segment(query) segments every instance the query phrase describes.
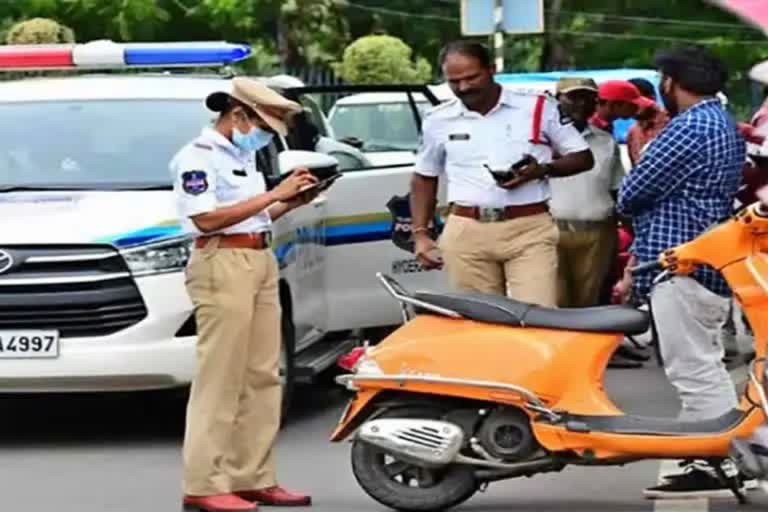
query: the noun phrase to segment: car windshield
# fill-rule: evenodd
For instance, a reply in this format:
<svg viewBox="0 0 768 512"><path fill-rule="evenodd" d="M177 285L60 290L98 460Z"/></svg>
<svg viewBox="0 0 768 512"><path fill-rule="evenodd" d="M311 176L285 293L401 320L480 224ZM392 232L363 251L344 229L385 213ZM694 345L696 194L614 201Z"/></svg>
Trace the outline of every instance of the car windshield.
<svg viewBox="0 0 768 512"><path fill-rule="evenodd" d="M415 119L409 103L405 102L396 103L358 104L337 105L330 117L329 121L337 139L356 138L363 142L361 149L364 152L391 151L413 151L417 149L419 137ZM427 103L416 103L422 112L427 108Z"/></svg>
<svg viewBox="0 0 768 512"><path fill-rule="evenodd" d="M0 191L18 188L84 188L89 189L154 188L171 187L171 178L168 164L175 153L187 142L200 132L201 127L213 119L213 115L206 110L202 101L141 99L137 100L100 100L13 102L0 104L0 117L3 121L0 131Z"/></svg>

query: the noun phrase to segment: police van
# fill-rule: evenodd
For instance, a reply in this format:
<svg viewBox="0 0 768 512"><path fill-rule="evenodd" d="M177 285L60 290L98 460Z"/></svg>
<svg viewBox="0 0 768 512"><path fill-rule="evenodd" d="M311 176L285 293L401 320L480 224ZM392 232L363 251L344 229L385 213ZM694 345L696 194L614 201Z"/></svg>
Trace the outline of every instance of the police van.
<svg viewBox="0 0 768 512"><path fill-rule="evenodd" d="M220 90L233 75L226 73L202 74L181 69L186 66L226 66L250 56L249 46L229 43L125 44L102 41L72 45L0 47L0 71L56 70L59 74L0 80L0 312L0 392L69 392L164 389L187 385L194 376L196 329L192 307L184 285L184 269L191 250L190 239L182 235L174 205L168 164L175 152L214 119L202 101L210 92ZM396 273L408 286L444 288L442 272L419 272L412 254L392 243L396 230L406 227L387 205L393 195L407 193L412 165L354 166L343 168L344 176L310 204L276 221L272 246L280 265L280 295L284 313L282 375L288 396L295 382L308 382L363 339L398 323L401 313L374 277L377 271ZM304 105L306 113L288 135L257 154L258 165L269 185L299 166L334 166L339 160L316 150L322 137L331 138L321 95L339 94L339 90L297 86L283 82L273 87ZM426 88L394 86L384 91L422 95L435 105L439 101ZM363 87L352 87L344 95L371 91ZM420 128L419 110L414 108L413 126Z"/></svg>

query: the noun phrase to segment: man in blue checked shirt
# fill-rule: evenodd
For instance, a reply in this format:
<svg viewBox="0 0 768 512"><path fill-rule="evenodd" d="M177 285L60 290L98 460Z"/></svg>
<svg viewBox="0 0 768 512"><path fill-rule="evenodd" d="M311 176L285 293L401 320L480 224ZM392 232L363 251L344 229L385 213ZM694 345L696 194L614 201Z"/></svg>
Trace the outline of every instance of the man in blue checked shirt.
<svg viewBox="0 0 768 512"><path fill-rule="evenodd" d="M734 119L724 110L715 94L725 86L727 74L724 64L706 50L696 47L658 53L655 62L662 75L660 86L666 108L672 117L671 121L650 145L635 168L628 174L621 187L618 207L621 213L633 218L635 237L632 253L638 264L654 260L665 250L691 240L730 216L746 156L746 142L739 134ZM722 361L724 351L719 335L726 318L731 291L722 276L710 267L686 276L676 276L657 284L652 283L658 272L638 276L633 284L635 298L649 298L657 327L667 377L676 388L682 403L681 420L694 421L719 417L737 407L738 399L729 375ZM708 466L691 461L683 473L670 476L664 484L644 490L648 498L727 497L731 493Z"/></svg>

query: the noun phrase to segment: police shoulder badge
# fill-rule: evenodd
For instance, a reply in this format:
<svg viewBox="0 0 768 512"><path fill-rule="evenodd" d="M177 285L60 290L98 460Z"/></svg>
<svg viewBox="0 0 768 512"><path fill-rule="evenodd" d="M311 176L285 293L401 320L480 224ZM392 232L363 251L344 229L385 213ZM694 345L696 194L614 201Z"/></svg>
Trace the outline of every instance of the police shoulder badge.
<svg viewBox="0 0 768 512"><path fill-rule="evenodd" d="M194 170L182 173L181 177L183 190L187 193L193 195L200 195L208 189L208 185L206 172L201 170Z"/></svg>

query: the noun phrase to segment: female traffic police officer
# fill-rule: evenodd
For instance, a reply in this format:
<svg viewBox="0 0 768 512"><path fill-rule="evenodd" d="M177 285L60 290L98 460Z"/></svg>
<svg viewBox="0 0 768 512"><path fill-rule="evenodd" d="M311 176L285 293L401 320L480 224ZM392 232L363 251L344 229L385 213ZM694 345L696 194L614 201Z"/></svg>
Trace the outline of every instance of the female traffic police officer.
<svg viewBox="0 0 768 512"><path fill-rule="evenodd" d="M309 505L309 496L291 493L276 485L272 449L279 426L282 392L279 379L280 317L277 264L269 246L271 221L310 200L317 194L300 194L300 189L317 181L306 169L297 171L267 192L262 174L256 170L255 151L269 144L274 132L286 134L286 121L302 107L255 81L240 77L233 79L231 91L211 94L205 102L209 109L220 114L214 126L204 128L200 136L182 148L171 163L177 207L183 228L195 237L195 248L186 269L186 286L194 306L198 332L197 370L188 406L184 447L184 509L212 511L254 511L257 503L277 505Z"/></svg>

